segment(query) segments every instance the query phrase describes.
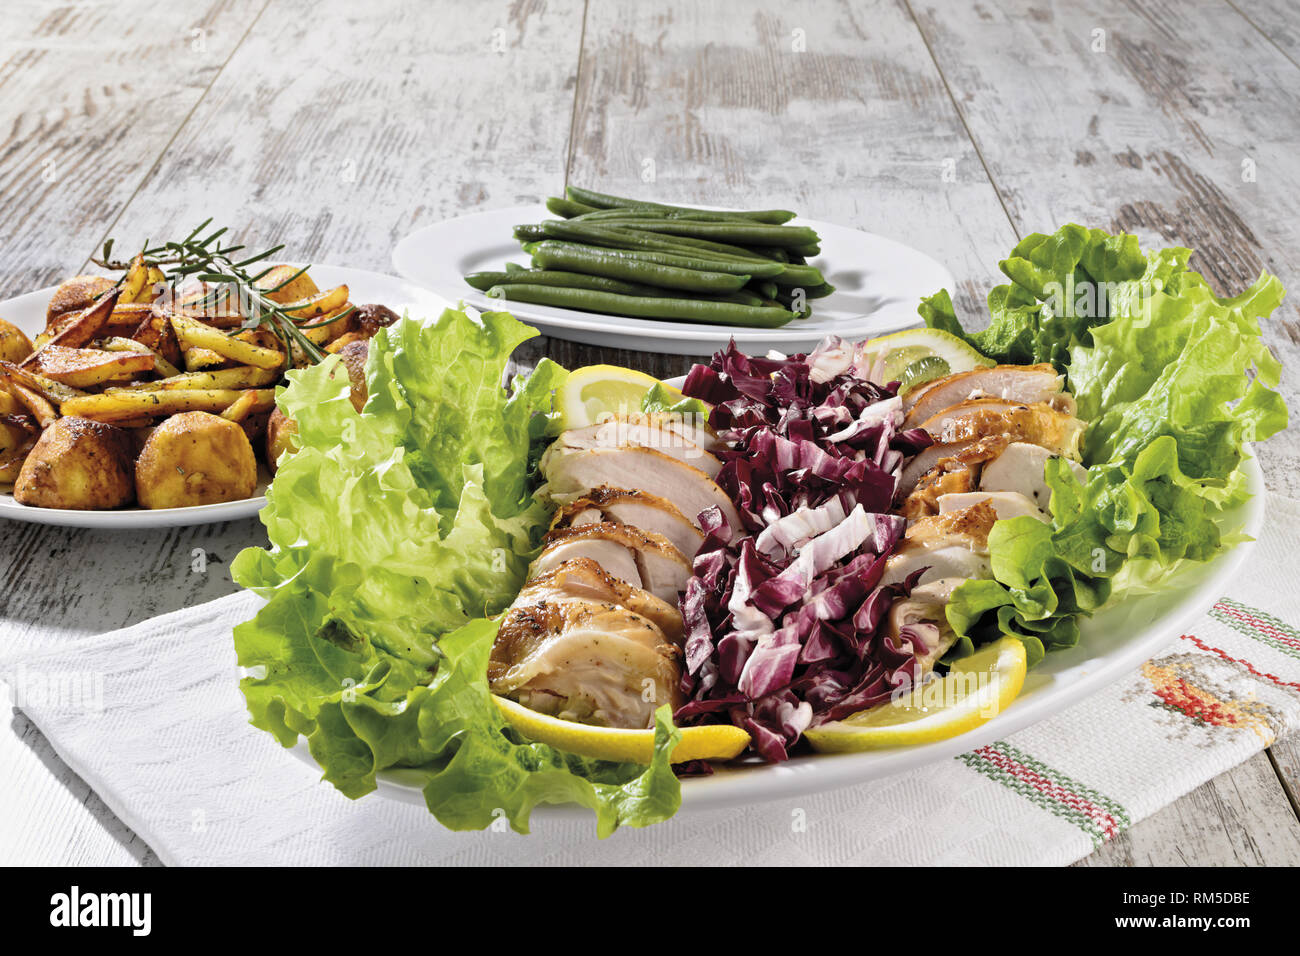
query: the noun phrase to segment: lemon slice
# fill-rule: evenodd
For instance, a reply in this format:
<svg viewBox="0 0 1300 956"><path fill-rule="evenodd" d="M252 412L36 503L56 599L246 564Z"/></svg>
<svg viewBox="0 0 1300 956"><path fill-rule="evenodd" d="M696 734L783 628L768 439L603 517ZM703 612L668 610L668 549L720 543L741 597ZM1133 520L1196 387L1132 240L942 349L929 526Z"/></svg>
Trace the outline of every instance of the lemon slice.
<svg viewBox="0 0 1300 956"><path fill-rule="evenodd" d="M1016 638L1006 637L955 663L947 674L916 689L903 697L839 721L808 730L805 735L815 750L826 752L852 752L929 743L962 734L990 720L1013 702L1023 686L1026 673L1026 657L1023 644Z"/></svg>
<svg viewBox="0 0 1300 956"><path fill-rule="evenodd" d="M660 384L659 380L645 373L613 365L596 365L579 368L571 372L557 395L557 405L565 428L580 428L599 423L602 415L630 414L640 411L642 399L653 386ZM678 390L665 386L673 395L683 397Z"/></svg>
<svg viewBox="0 0 1300 956"><path fill-rule="evenodd" d="M938 329L920 328L894 333L869 340L862 345L862 354L872 362L883 359L883 381L903 380L902 393L943 375L970 371L976 368L996 364L959 337ZM938 362L925 362L932 358L942 360L946 368ZM905 373L911 368L914 372L905 378Z"/></svg>
<svg viewBox="0 0 1300 956"><path fill-rule="evenodd" d="M654 731L599 727L537 713L514 701L494 695L494 700L506 720L523 736L567 752L598 759L649 764L653 758ZM673 764L695 760L727 760L738 756L750 743L748 732L731 725L711 725L681 729L681 738L671 756Z"/></svg>

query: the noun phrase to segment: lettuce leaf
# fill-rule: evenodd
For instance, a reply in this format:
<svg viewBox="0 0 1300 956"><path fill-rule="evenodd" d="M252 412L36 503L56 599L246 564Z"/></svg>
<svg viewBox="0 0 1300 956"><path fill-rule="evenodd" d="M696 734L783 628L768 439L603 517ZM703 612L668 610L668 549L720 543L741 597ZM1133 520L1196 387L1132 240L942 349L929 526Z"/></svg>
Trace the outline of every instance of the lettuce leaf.
<svg viewBox="0 0 1300 956"><path fill-rule="evenodd" d="M1052 234L1027 236L999 266L1012 283L994 288L988 296L990 323L982 332L963 332L946 290L924 300L919 310L928 325L957 334L1000 364L1049 362L1065 373L1087 428L1083 458L1090 471L1083 483L1060 461L1048 461L1046 477L1052 491L1050 527L1029 519L999 522L989 540L994 580L969 582L955 591L947 615L960 638L956 653L1005 632L1025 639L1032 660L1043 650L1077 641L1077 617L1121 596L1160 587L1188 562L1204 562L1238 538L1221 530L1222 514L1246 498L1245 443L1263 440L1287 426L1287 409L1276 390L1281 366L1261 340L1260 324L1279 306L1285 293L1276 277L1266 274L1237 297L1218 298L1201 275L1187 268L1191 251L1177 247L1143 253L1135 236L1069 225Z"/></svg>
<svg viewBox="0 0 1300 956"><path fill-rule="evenodd" d="M290 373L277 402L298 423L298 450L281 461L262 516L272 547L245 549L231 566L235 580L268 600L255 617L234 630L239 663L252 673L240 683L254 724L290 747L303 735L329 782L353 799L375 790L377 770L406 767L421 782L430 812L449 829L482 828L500 822L526 833L531 809L540 802L577 802L595 811L601 836L621 825L643 826L672 816L681 794L668 759L679 735L666 712L657 715L655 757L650 767L588 760L521 739L500 716L487 687L486 668L500 613L515 598L550 516L532 494L532 464L547 439L559 430L551 399L567 372L548 360L501 388L510 353L537 332L506 314L447 310L431 325L406 318L375 335L366 366L368 399L360 414L352 406L348 379L337 359Z"/></svg>

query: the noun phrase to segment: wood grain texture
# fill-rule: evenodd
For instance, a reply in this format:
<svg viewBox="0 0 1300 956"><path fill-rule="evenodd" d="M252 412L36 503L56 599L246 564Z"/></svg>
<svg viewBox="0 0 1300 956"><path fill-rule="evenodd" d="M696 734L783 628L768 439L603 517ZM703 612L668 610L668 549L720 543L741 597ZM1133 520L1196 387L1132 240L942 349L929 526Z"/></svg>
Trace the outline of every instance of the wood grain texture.
<svg viewBox="0 0 1300 956"><path fill-rule="evenodd" d="M1046 230L1068 221L1137 233L1145 245L1184 245L1196 250L1191 262L1220 293L1237 293L1267 268L1293 290L1300 281L1300 193L1293 188L1295 157L1300 149L1300 81L1296 66L1224 0L1124 3L1102 0L1042 5L988 2L974 5L937 5L915 0L911 6L1015 225L1023 233ZM1265 326L1265 338L1286 367L1281 390L1292 408L1300 407L1300 315L1293 295ZM1258 448L1270 487L1300 498L1300 441L1288 433Z"/></svg>
<svg viewBox="0 0 1300 956"><path fill-rule="evenodd" d="M129 0L113 3L8 0L0 6L0 219L5 224L0 245L0 298L10 297L76 273L144 178L243 37L267 0L220 0L182 4Z"/></svg>
<svg viewBox="0 0 1300 956"><path fill-rule="evenodd" d="M1263 866L1294 865L1300 857L1300 827L1274 770L1263 753L1212 780L1124 833L1076 865L1093 866Z"/></svg>
<svg viewBox="0 0 1300 956"><path fill-rule="evenodd" d="M901 238L944 261L958 279L957 297L972 311L994 278L997 257L1015 242L1014 234L922 40L903 6L887 0L853 4L827 1L753 5L676 2L591 4L587 19L569 182L622 194L649 194L670 201L792 208L806 215Z"/></svg>
<svg viewBox="0 0 1300 956"><path fill-rule="evenodd" d="M1226 0L1238 13L1250 23L1271 43L1300 68L1300 11L1293 0Z"/></svg>

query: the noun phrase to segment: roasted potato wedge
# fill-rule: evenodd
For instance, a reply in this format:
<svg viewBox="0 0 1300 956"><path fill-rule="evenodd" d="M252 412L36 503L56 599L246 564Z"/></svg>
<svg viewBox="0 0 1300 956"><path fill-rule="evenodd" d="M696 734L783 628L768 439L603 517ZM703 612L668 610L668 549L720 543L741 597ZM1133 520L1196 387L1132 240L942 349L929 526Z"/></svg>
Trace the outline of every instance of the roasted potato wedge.
<svg viewBox="0 0 1300 956"><path fill-rule="evenodd" d="M32 369L14 365L10 363L0 362L0 374L6 382L30 390L52 404L58 405L67 400L85 395L84 391L46 377Z"/></svg>
<svg viewBox="0 0 1300 956"><path fill-rule="evenodd" d="M7 361L13 363L19 363L26 359L33 351L32 343L25 333L17 327L0 318L0 360Z"/></svg>
<svg viewBox="0 0 1300 956"><path fill-rule="evenodd" d="M53 345L75 348L79 348L100 337L116 305L118 297L118 290L112 290L102 296L96 303L80 313L77 317L62 327L59 331L23 360L22 365L27 366L33 362L43 349Z"/></svg>
<svg viewBox="0 0 1300 956"><path fill-rule="evenodd" d="M332 289L324 291L303 299L285 301L283 307L286 313L298 320L306 320L325 316L342 309L349 301L349 288L345 284Z"/></svg>
<svg viewBox="0 0 1300 956"><path fill-rule="evenodd" d="M129 337L152 313L155 307L153 303L146 302L124 303L119 300L103 330L104 336L124 336Z"/></svg>
<svg viewBox="0 0 1300 956"><path fill-rule="evenodd" d="M0 453L0 484L11 484L15 482L27 457L37 440L36 436L32 436L22 443L12 448Z"/></svg>
<svg viewBox="0 0 1300 956"><path fill-rule="evenodd" d="M152 353L121 352L116 353L99 349L77 349L51 345L42 350L33 369L47 378L75 388L84 388L109 382L124 377L154 372L155 360Z"/></svg>
<svg viewBox="0 0 1300 956"><path fill-rule="evenodd" d="M105 277L92 275L79 275L66 280L58 286L47 307L47 329L51 327L58 318L69 313L81 312L94 305L99 297L115 286L114 281Z"/></svg>
<svg viewBox="0 0 1300 956"><path fill-rule="evenodd" d="M256 288L266 292L266 297L279 304L289 303L308 299L318 294L319 290L316 284L306 272L301 272L299 267L281 264L274 266L254 283Z"/></svg>
<svg viewBox="0 0 1300 956"><path fill-rule="evenodd" d="M323 346L352 330L352 322L356 309L351 303L345 303L340 308L324 316L304 322L301 330L308 340L319 346Z"/></svg>
<svg viewBox="0 0 1300 956"><path fill-rule="evenodd" d="M344 347L355 342L362 342L366 341L368 337L359 331L352 331L343 335L329 343L325 348L325 352L331 354L336 354L341 352Z"/></svg>
<svg viewBox="0 0 1300 956"><path fill-rule="evenodd" d="M237 337L230 336L219 330L179 315L173 314L170 318L178 340L184 348L197 348L206 349L239 363L269 369L283 369L286 355L282 352L253 345Z"/></svg>
<svg viewBox="0 0 1300 956"><path fill-rule="evenodd" d="M106 351L123 352L130 352L140 354L148 354L154 357L154 369L156 373L165 377L173 377L181 374L180 370L159 354L142 343L130 338L115 337L104 340L103 347Z"/></svg>
<svg viewBox="0 0 1300 956"><path fill-rule="evenodd" d="M122 388L106 390L98 394L87 395L62 403L60 409L64 415L72 415L107 422L113 422L147 416L158 417L192 411L221 412L240 397L240 390L226 389L192 389L142 390Z"/></svg>
<svg viewBox="0 0 1300 956"><path fill-rule="evenodd" d="M153 290L149 286L149 269L144 260L143 255L138 254L132 259L121 284L119 303L143 303L151 302L153 297Z"/></svg>
<svg viewBox="0 0 1300 956"><path fill-rule="evenodd" d="M46 428L25 459L14 485L14 498L23 504L39 507L82 510L115 508L129 503L136 497L131 443L126 432L109 424L71 417L59 419Z"/></svg>
<svg viewBox="0 0 1300 956"><path fill-rule="evenodd" d="M296 439L297 429L296 421L286 415L277 407L271 413L266 426L265 455L268 466L273 475L276 472L282 455L297 449Z"/></svg>
<svg viewBox="0 0 1300 956"><path fill-rule="evenodd" d="M155 428L142 449L135 465L135 482L139 503L146 508L183 507L246 499L255 493L257 482L257 465L249 440L241 426L215 415L197 411L174 415Z"/></svg>
<svg viewBox="0 0 1300 956"><path fill-rule="evenodd" d="M241 366L232 368L198 372L181 373L154 381L137 383L127 387L133 390L210 389L255 389L271 385L277 382L281 376L276 371L248 366Z"/></svg>
<svg viewBox="0 0 1300 956"><path fill-rule="evenodd" d="M27 407L6 390L0 390L0 460L9 458L17 448L35 441L40 428L38 423Z"/></svg>
<svg viewBox="0 0 1300 956"><path fill-rule="evenodd" d="M181 349L170 320L170 312L156 303L152 308L150 314L142 320L140 324L128 337L160 355L172 366L178 366L182 361Z"/></svg>
<svg viewBox="0 0 1300 956"><path fill-rule="evenodd" d="M250 389L245 392L228 407L221 412L221 417L229 421L242 422L251 415L263 411L269 412L275 405L275 389Z"/></svg>
<svg viewBox="0 0 1300 956"><path fill-rule="evenodd" d="M53 403L37 393L9 379L8 387L13 394L22 402L31 413L41 428L45 428L58 419L59 414Z"/></svg>
<svg viewBox="0 0 1300 956"><path fill-rule="evenodd" d="M208 349L198 348L188 348L183 351L183 364L187 373L194 373L206 370L219 370L229 365L231 361L221 355Z"/></svg>

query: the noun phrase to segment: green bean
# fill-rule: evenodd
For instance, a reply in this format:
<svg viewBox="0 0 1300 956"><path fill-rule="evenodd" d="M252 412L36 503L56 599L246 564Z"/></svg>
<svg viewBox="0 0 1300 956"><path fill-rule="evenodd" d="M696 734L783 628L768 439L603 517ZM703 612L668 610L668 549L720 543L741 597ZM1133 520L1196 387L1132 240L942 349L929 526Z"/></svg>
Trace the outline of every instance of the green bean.
<svg viewBox="0 0 1300 956"><path fill-rule="evenodd" d="M545 237L616 248L656 251L682 256L712 260L719 259L749 263L764 273L770 272L777 263L773 260L744 255L736 256L721 250L732 247L719 246L715 249L692 246L651 234L640 234L635 232L580 223L557 221L547 221L539 224Z"/></svg>
<svg viewBox="0 0 1300 956"><path fill-rule="evenodd" d="M742 264L751 275L762 278L771 277L780 286L792 287L805 286L811 287L822 285L825 279L816 267L800 264L779 263L781 269L779 273L771 273L770 267L777 260L767 259L758 259L718 252L693 252L691 247L683 247L675 245L682 237L673 237L672 241L664 244L663 252L697 258L702 257L713 263L731 263ZM620 232L602 226L606 232ZM718 271L732 271L719 269Z"/></svg>
<svg viewBox="0 0 1300 956"><path fill-rule="evenodd" d="M751 278L772 278L781 274L785 266L779 263L754 260L746 261L676 254L659 250L608 248L598 248L576 243L548 240L539 244L528 244L535 247L527 251L536 256L535 249L541 247L551 248L558 251L598 253L676 268L747 276Z"/></svg>
<svg viewBox="0 0 1300 956"><path fill-rule="evenodd" d="M515 239L522 242L541 241L546 238L544 230L540 224L521 224L513 227L513 235Z"/></svg>
<svg viewBox="0 0 1300 956"><path fill-rule="evenodd" d="M753 280L750 285L755 292L763 298L769 300L773 300L777 298L778 290L776 283L769 280Z"/></svg>
<svg viewBox="0 0 1300 956"><path fill-rule="evenodd" d="M597 275L656 286L708 293L728 293L740 290L751 278L747 273L740 275L651 261L621 250L608 250L547 241L529 245L526 250L532 254L534 266L545 269L551 268Z"/></svg>
<svg viewBox="0 0 1300 956"><path fill-rule="evenodd" d="M744 305L721 301L632 296L627 296L563 287L514 284L491 287L487 293L488 297L595 312L643 318L765 328L777 328L795 319L795 314L783 308Z"/></svg>
<svg viewBox="0 0 1300 956"><path fill-rule="evenodd" d="M696 208L629 199L592 191L576 187L566 187L566 197L572 200L600 208L623 207L646 207L684 212L711 212ZM728 210L718 214L765 223L780 224L794 218L795 213L787 210L758 210L754 211Z"/></svg>
<svg viewBox="0 0 1300 956"><path fill-rule="evenodd" d="M740 244L760 246L778 246L786 248L809 246L818 242L817 232L807 227L774 225L759 223L728 223L662 219L626 220L612 219L602 221L603 225L619 225L645 231Z"/></svg>
<svg viewBox="0 0 1300 956"><path fill-rule="evenodd" d="M653 241L658 247L666 249L673 248L687 250L689 254L709 253L709 259L718 255L725 257L768 262L782 260L774 255L762 255L740 246L687 237L661 234L637 229L633 227L620 225L609 225L602 223L596 227L626 235L636 236L645 241ZM590 221L589 225L596 226L595 221Z"/></svg>
<svg viewBox="0 0 1300 956"><path fill-rule="evenodd" d="M613 294L671 298L699 298L698 293L662 288L635 282L626 282L601 276L555 270L531 270L510 262L505 272L493 271L476 272L465 276L465 281L473 287L484 292L496 285L525 284L555 286L606 292ZM747 289L712 297L718 300L758 306L766 304L763 297Z"/></svg>
<svg viewBox="0 0 1300 956"><path fill-rule="evenodd" d="M546 201L546 207L551 213L568 219L578 217L585 214L597 211L594 207L568 199L559 197L549 197Z"/></svg>

